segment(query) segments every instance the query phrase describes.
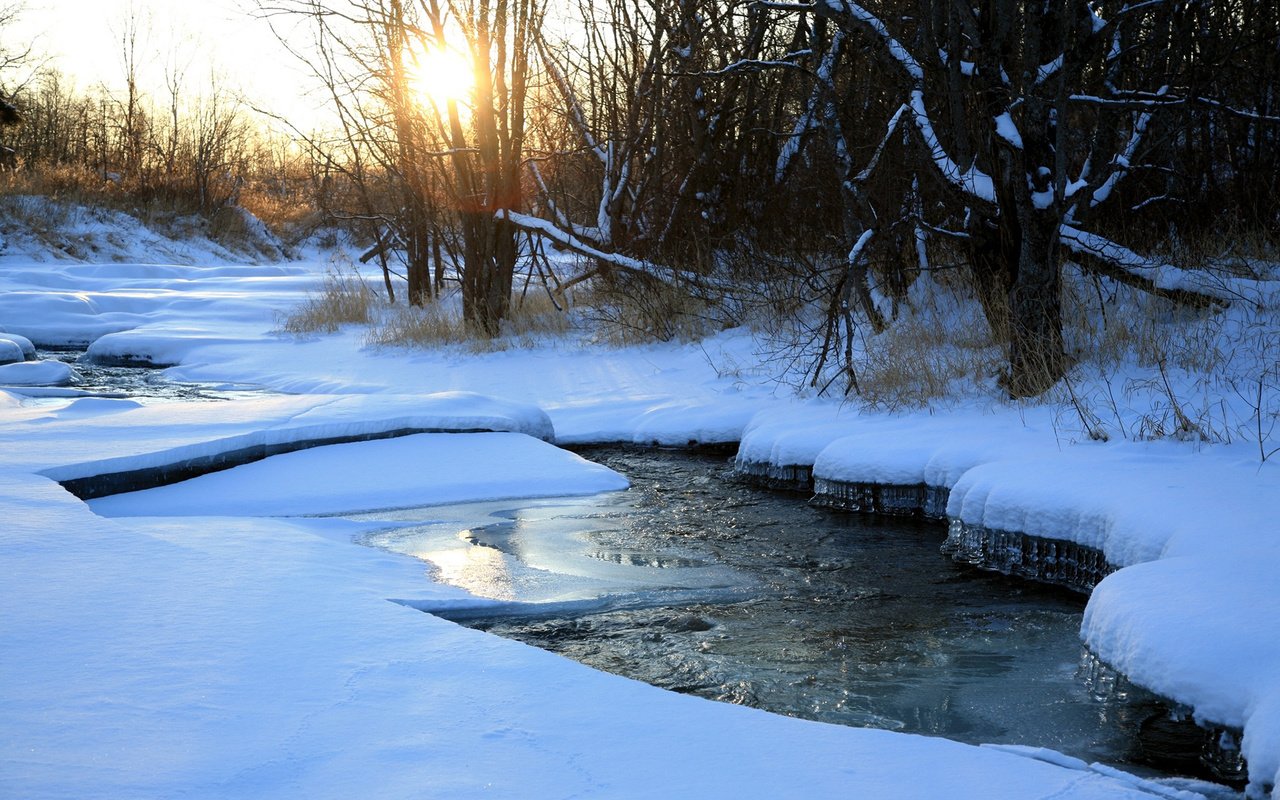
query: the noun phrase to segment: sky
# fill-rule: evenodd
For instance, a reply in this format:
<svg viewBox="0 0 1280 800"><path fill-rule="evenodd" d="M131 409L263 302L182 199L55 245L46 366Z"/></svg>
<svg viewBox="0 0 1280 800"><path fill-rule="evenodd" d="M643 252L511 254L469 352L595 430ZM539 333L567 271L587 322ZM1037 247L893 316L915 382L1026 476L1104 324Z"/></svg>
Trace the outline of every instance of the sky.
<svg viewBox="0 0 1280 800"><path fill-rule="evenodd" d="M121 39L132 9L138 22L139 79L144 91L162 97L168 95L164 84L166 65L185 67L185 83L193 93L207 87L216 73L221 84L241 94L254 105L306 122L322 118L319 101L306 95L306 72L279 44L267 23L255 15L253 0L17 0L25 8L12 30L3 33L8 41L32 41L35 55L46 58L83 91L101 85L118 92L125 84Z"/></svg>

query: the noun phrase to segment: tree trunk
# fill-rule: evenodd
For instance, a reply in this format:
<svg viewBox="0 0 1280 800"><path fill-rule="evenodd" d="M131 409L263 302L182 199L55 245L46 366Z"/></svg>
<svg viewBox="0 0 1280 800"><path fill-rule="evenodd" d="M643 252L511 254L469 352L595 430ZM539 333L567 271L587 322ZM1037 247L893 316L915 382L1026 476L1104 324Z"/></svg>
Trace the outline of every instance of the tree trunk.
<svg viewBox="0 0 1280 800"><path fill-rule="evenodd" d="M1016 398L1037 396L1050 388L1065 374L1067 365L1063 344L1058 246L1058 219L1054 213L1031 212L1022 227L1016 277L1008 296L1009 326L1009 372L1007 376L1007 388L1011 396Z"/></svg>
<svg viewBox="0 0 1280 800"><path fill-rule="evenodd" d="M969 227L969 256L975 293L996 341L1009 341L1009 298L1016 279L1021 248L1021 231L1006 217L994 218L974 212Z"/></svg>
<svg viewBox="0 0 1280 800"><path fill-rule="evenodd" d="M407 286L409 301L412 305L423 305L432 295L430 278L431 274L429 239L425 230L426 222L416 211L409 222L413 229L406 238Z"/></svg>

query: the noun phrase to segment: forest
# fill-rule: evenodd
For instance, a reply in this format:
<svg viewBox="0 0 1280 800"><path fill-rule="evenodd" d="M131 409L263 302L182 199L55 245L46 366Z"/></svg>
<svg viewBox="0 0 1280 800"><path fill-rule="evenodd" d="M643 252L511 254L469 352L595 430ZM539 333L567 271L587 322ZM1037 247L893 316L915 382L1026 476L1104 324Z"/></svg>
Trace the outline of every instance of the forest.
<svg viewBox="0 0 1280 800"><path fill-rule="evenodd" d="M1036 397L1057 384L1092 346L1070 331L1074 315L1106 315L1106 304L1081 312L1078 296L1122 286L1157 300L1158 313L1217 310L1237 300L1231 284L1275 256L1280 170L1280 8L1268 0L1050 0L1040 5L1001 0L575 0L258 0L253 13L311 73L332 114L323 128L254 107L209 79L204 85L172 58L164 64L166 92L141 90L134 76L146 53L144 28L130 18L115 36L125 91L78 90L53 68L20 69L30 54L8 41L1 58L7 191L81 192L132 208L183 209L234 229L239 206L298 238L324 224L345 230L382 274L388 299L423 306L442 294L460 294L462 320L476 338L499 335L521 278L536 278L558 310L576 295L597 315L641 337L672 338L749 321L773 331L778 362L801 384L825 393L864 394L871 363L893 358L867 342L898 324L921 277L971 298L979 311L952 338L980 333L996 355L999 390L1011 397ZM397 299L393 277L408 282Z"/></svg>

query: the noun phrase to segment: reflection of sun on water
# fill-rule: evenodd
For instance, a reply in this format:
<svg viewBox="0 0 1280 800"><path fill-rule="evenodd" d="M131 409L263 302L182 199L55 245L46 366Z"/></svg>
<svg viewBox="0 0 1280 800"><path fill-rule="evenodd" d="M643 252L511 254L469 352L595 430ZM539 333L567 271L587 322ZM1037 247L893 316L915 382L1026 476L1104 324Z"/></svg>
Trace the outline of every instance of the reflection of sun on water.
<svg viewBox="0 0 1280 800"><path fill-rule="evenodd" d="M457 101L460 106L465 106L469 100L474 81L470 63L463 53L449 49L430 47L411 55L409 62L411 89L442 112L449 100Z"/></svg>
<svg viewBox="0 0 1280 800"><path fill-rule="evenodd" d="M463 588L478 596L503 600L517 599L515 579L511 571L510 556L490 547L469 545L441 550L421 551L411 554L433 565L437 572L436 578L441 582Z"/></svg>

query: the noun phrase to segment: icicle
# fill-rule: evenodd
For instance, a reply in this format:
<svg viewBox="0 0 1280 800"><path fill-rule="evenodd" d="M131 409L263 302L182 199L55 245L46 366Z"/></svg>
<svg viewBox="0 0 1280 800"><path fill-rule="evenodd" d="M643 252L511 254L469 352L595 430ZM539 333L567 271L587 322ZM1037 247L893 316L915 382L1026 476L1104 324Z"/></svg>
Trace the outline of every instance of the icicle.
<svg viewBox="0 0 1280 800"><path fill-rule="evenodd" d="M735 461L734 468L735 474L748 483L765 488L788 491L809 492L813 487L812 465L798 464L780 465L765 461L744 460L740 458Z"/></svg>
<svg viewBox="0 0 1280 800"><path fill-rule="evenodd" d="M933 519L945 519L945 508L949 491L943 487L935 487L924 484L886 484L842 481L823 478L813 478L815 496L812 502L816 505L844 510L899 516L921 516Z"/></svg>

